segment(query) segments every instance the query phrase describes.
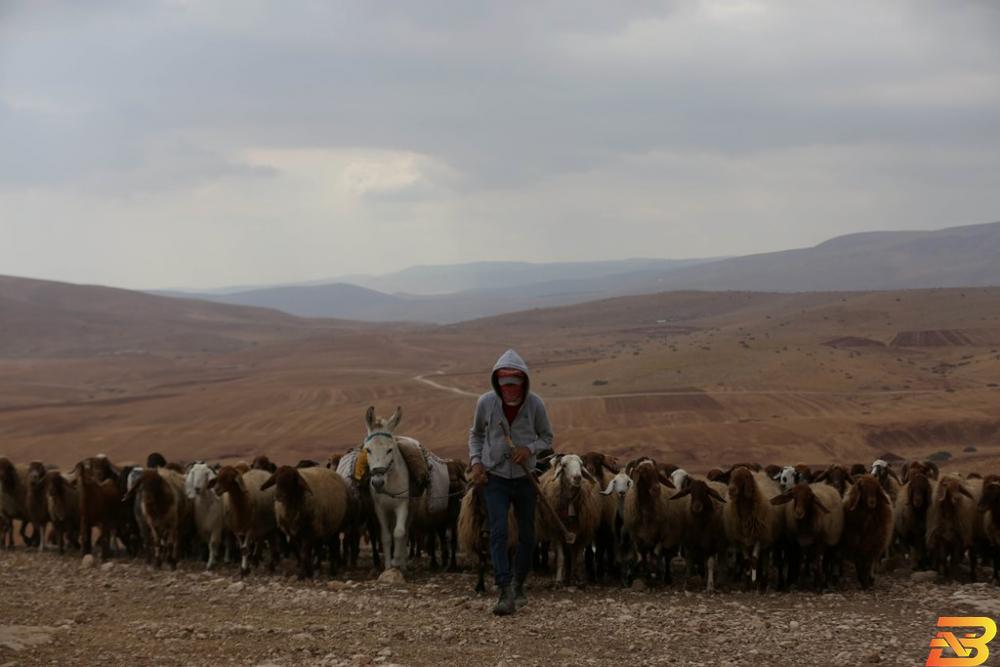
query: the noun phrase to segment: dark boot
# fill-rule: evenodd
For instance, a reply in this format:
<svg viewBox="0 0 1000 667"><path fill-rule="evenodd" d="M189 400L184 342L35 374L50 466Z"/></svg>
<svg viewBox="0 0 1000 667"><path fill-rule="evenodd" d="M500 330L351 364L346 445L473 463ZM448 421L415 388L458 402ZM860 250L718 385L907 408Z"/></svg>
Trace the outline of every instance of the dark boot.
<svg viewBox="0 0 1000 667"><path fill-rule="evenodd" d="M499 587L499 598L493 609L494 614L500 616L512 615L516 609L513 590L511 585L507 585Z"/></svg>
<svg viewBox="0 0 1000 667"><path fill-rule="evenodd" d="M528 601L524 589L524 578L515 578L513 585L513 595L516 608L519 609L525 606Z"/></svg>

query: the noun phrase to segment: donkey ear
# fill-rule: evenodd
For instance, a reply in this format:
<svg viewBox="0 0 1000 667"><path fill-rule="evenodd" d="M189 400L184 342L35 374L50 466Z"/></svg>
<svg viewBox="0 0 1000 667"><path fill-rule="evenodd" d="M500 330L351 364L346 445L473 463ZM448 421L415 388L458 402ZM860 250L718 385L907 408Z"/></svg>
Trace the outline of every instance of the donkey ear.
<svg viewBox="0 0 1000 667"><path fill-rule="evenodd" d="M369 406L365 414L365 418L366 424L369 430L373 430L375 427L375 406Z"/></svg>
<svg viewBox="0 0 1000 667"><path fill-rule="evenodd" d="M402 415L402 410L401 406L397 406L391 417L388 420L385 425L386 429L390 432L394 432L394 431L401 419Z"/></svg>

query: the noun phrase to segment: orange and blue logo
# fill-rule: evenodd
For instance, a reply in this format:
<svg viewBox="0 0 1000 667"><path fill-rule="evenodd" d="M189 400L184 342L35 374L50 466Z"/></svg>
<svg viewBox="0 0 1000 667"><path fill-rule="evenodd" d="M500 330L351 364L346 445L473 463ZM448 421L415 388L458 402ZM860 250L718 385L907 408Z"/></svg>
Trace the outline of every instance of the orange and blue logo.
<svg viewBox="0 0 1000 667"><path fill-rule="evenodd" d="M983 664L990 656L988 644L997 634L997 625L991 618L985 617L943 616L938 618L937 627L958 629L979 628L981 633L957 633L940 629L930 641L930 651L926 663L926 667L975 667ZM952 653L955 657L943 657L946 651Z"/></svg>

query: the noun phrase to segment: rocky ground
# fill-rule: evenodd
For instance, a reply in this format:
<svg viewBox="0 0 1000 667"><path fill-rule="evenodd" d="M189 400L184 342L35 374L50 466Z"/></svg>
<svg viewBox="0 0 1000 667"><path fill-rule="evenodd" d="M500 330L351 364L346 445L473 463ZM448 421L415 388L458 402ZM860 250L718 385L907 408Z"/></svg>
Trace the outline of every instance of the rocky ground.
<svg viewBox="0 0 1000 667"><path fill-rule="evenodd" d="M864 593L848 585L840 592L819 595L805 592L760 595L742 592L704 594L673 589L631 590L600 586L557 590L541 578L532 581L529 607L503 620L488 613L494 599L473 594L473 574L431 574L418 567L403 583L380 583L369 569L352 571L337 579L300 583L289 572L277 576L253 575L241 583L230 568L206 574L196 563L185 563L175 572L150 570L144 563L117 560L84 567L79 557L17 551L0 552L0 667L27 665L434 665L785 665L924 664L938 615L1000 615L1000 597L992 584L939 584L930 573L882 575L874 593Z"/></svg>

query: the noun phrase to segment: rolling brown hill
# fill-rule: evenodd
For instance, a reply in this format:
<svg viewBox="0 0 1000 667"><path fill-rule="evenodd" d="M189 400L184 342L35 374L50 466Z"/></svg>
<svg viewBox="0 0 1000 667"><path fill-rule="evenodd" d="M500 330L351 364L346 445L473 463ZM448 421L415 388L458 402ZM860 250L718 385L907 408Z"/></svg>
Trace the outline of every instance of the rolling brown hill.
<svg viewBox="0 0 1000 667"><path fill-rule="evenodd" d="M161 297L123 289L0 276L0 357L33 358L71 357L131 354L188 354L233 351L259 343L313 335L319 332L360 324L334 320L307 320L263 308L208 303L203 301Z"/></svg>
<svg viewBox="0 0 1000 667"><path fill-rule="evenodd" d="M823 463L833 459L869 461L889 451L907 458L947 450L957 468L1000 466L1000 350L989 342L1000 329L1000 288L834 293L671 292L523 312L447 326L358 326L292 318L253 309L190 311L220 306L180 302L186 327L202 317L232 345L214 350L183 336L151 336L149 324L107 307L108 322L147 345L145 354L71 355L73 334L50 333L44 354L0 360L0 451L17 459L39 458L66 466L83 455L104 452L117 459L140 459L155 448L174 458L240 459L264 452L281 461L324 457L361 440L364 409L372 403L385 414L398 404L404 407L403 430L442 454L463 457L475 397L487 388L488 369L507 346L517 347L533 369L533 386L550 407L560 451L605 450L625 458L642 452L698 470L737 460ZM873 343L860 346L828 343L862 339Z"/></svg>

